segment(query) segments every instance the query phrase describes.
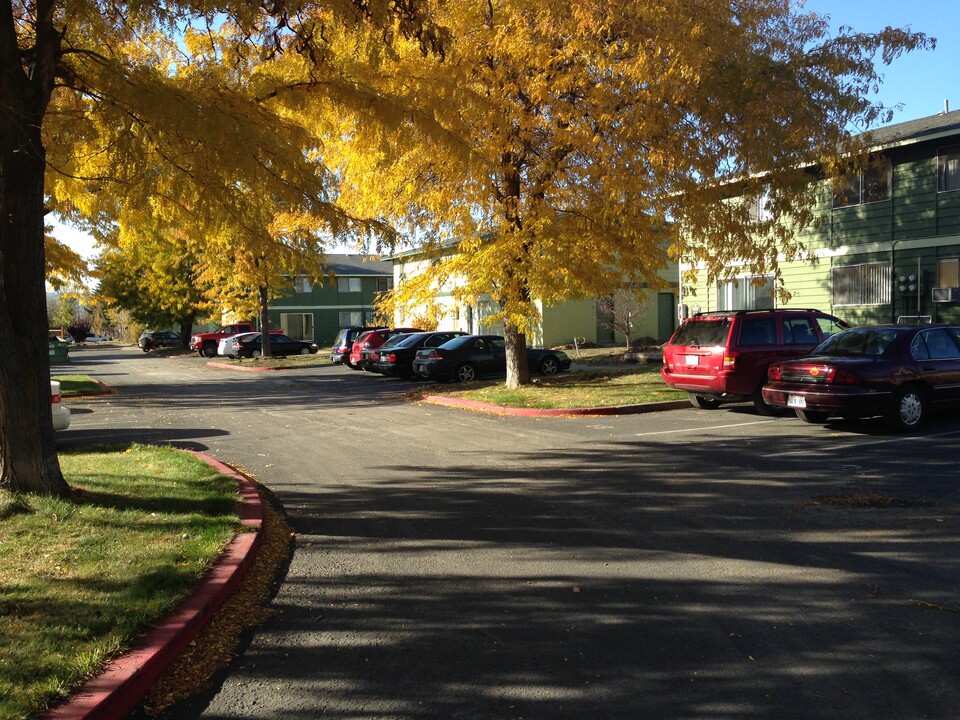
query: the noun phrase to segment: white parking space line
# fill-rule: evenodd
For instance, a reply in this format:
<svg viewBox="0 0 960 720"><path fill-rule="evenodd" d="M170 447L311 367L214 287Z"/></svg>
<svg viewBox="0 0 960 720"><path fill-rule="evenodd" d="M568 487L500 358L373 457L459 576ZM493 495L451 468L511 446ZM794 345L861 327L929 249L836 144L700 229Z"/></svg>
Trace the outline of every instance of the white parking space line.
<svg viewBox="0 0 960 720"><path fill-rule="evenodd" d="M878 445L894 444L917 443L947 437L960 435L960 430L954 430L928 435L893 435L882 438L867 440L860 442L855 435L851 435L848 441L829 445L817 445L817 452L827 452L846 449L853 447L862 448ZM764 458L777 457L786 457L800 455L807 455L811 452L809 447L799 450L786 452L778 451L759 456Z"/></svg>
<svg viewBox="0 0 960 720"><path fill-rule="evenodd" d="M766 424L774 422L778 422L778 420L759 420L741 423L734 423L714 426L700 427L692 427L688 428L635 434L636 437L647 437L661 435L677 435L687 433L698 433L709 430L717 430L729 428Z"/></svg>

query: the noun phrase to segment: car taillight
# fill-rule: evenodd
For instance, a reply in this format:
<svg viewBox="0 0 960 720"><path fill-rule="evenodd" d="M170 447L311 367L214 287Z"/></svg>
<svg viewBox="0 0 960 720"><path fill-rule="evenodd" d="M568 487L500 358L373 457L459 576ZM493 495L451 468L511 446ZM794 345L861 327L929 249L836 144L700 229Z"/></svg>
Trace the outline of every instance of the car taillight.
<svg viewBox="0 0 960 720"><path fill-rule="evenodd" d="M827 376L827 382L831 384L857 384L859 380L855 374L845 369L829 368Z"/></svg>
<svg viewBox="0 0 960 720"><path fill-rule="evenodd" d="M736 355L724 355L723 360L723 370L731 370L735 368L737 357Z"/></svg>
<svg viewBox="0 0 960 720"><path fill-rule="evenodd" d="M51 401L54 405L61 402L61 395L59 394L53 394L55 395L51 395Z"/></svg>
<svg viewBox="0 0 960 720"><path fill-rule="evenodd" d="M782 373L779 365L770 365L768 369L767 375L769 380L779 381L782 380Z"/></svg>
<svg viewBox="0 0 960 720"><path fill-rule="evenodd" d="M387 362L393 363L397 362L397 357L394 353L390 353L385 356L386 363Z"/></svg>
<svg viewBox="0 0 960 720"><path fill-rule="evenodd" d="M438 360L442 357L440 353L436 350L431 350L419 354L419 358L423 360Z"/></svg>

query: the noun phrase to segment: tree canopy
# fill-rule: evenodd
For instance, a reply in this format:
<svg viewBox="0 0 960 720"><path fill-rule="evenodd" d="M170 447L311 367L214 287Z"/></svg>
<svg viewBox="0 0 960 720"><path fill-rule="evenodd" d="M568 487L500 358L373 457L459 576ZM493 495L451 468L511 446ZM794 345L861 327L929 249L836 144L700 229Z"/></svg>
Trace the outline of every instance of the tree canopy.
<svg viewBox="0 0 960 720"><path fill-rule="evenodd" d="M873 61L878 51L886 63L902 52L929 44L922 35L889 28L873 36L847 31L830 38L826 19L800 11L796 3L761 0L591 0L573 3L508 0L480 3L450 0L437 9L437 20L452 29L445 57L425 56L407 45L367 74L372 92L410 110L394 125L372 125L354 115L337 130L340 169L347 183L340 191L363 212L379 209L438 252L427 273L397 288L398 301L422 302L453 277L462 299L489 293L501 306L508 348L508 385L526 381L522 333L536 314L535 303L602 295L627 284L659 285L659 273L668 255L702 261L715 276L731 258L775 272L777 252L797 253L802 247L774 221L759 229L742 210L723 202L729 181L760 178L778 218L790 209L802 219L808 208L806 165L835 161L850 149L849 126L871 124L884 109L867 100L867 90L880 79Z"/></svg>

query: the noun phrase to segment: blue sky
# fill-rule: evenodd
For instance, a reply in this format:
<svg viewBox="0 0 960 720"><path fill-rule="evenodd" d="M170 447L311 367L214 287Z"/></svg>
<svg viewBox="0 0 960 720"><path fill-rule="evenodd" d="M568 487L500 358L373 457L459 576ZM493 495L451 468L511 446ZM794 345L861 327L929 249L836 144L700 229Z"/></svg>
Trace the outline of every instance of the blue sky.
<svg viewBox="0 0 960 720"><path fill-rule="evenodd" d="M917 51L903 55L890 65L880 68L884 81L876 98L886 106L903 105L902 109L895 112L893 123L937 114L943 110L945 100L949 101L949 110L960 110L960 2L953 0L807 0L804 6L807 10L829 16L834 30L842 25L847 25L860 32L878 32L888 26L905 28L937 38L937 48L933 51Z"/></svg>
<svg viewBox="0 0 960 720"><path fill-rule="evenodd" d="M877 95L871 98L891 107L902 103L902 108L895 111L893 122L900 122L936 114L942 111L946 99L951 110L960 110L960 2L956 0L806 0L805 9L829 16L834 30L845 24L860 32L877 32L888 26L908 28L938 38L935 51L918 51L901 56L890 66L880 68L885 79ZM96 254L91 237L67 226L55 225L54 235L88 259Z"/></svg>

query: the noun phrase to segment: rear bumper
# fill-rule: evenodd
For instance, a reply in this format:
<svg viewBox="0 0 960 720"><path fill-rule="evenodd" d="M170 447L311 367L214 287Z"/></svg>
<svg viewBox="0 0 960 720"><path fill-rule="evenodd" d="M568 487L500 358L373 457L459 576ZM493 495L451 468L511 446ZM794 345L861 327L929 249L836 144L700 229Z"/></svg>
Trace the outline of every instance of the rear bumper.
<svg viewBox="0 0 960 720"><path fill-rule="evenodd" d="M751 397L759 382L754 382L752 378L743 379L727 374L721 374L708 376L670 372L664 367L661 371L661 377L666 384L672 388L700 395L722 397L730 399Z"/></svg>
<svg viewBox="0 0 960 720"><path fill-rule="evenodd" d="M814 386L800 386L793 384L770 382L762 390L763 400L770 405L791 409L795 407L787 404L791 396L803 399L803 409L816 412L865 417L882 414L889 408L893 395L892 391L856 387L846 388L835 386L828 390Z"/></svg>

